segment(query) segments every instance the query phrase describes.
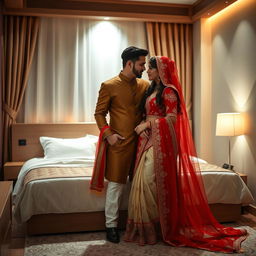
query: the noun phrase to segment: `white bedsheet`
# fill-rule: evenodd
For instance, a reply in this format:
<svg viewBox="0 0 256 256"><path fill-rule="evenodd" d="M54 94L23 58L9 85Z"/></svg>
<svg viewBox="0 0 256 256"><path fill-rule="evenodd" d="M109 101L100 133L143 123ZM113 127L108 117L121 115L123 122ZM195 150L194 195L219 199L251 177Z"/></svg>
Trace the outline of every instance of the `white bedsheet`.
<svg viewBox="0 0 256 256"><path fill-rule="evenodd" d="M22 189L23 180L27 172L33 168L48 167L93 167L93 161L86 159L69 160L65 159L51 159L35 158L26 162L21 169L13 194L13 200L15 205L14 210L14 216L18 222L25 222L33 215L37 214L58 213L87 212L104 211L105 203L105 193L107 182L105 180L105 190L101 193L89 190L90 177L62 178L49 179L33 181L28 183L25 190ZM242 204L246 205L253 202L253 198L248 188L237 174L232 172L223 170L213 171L202 171L202 174L207 197L210 204L217 203ZM128 181L121 202L121 209L127 209L130 186Z"/></svg>
<svg viewBox="0 0 256 256"><path fill-rule="evenodd" d="M202 176L203 180L208 201L209 204L219 203L234 204L240 204L247 205L254 202L252 195L248 188L239 175L234 172L216 171L202 171Z"/></svg>
<svg viewBox="0 0 256 256"><path fill-rule="evenodd" d="M34 158L25 162L21 169L19 173L18 178L13 191L13 201L15 205L17 201L18 201L20 196L22 193L22 186L24 179L24 178L29 171L36 168L45 167L92 167L94 163L94 159L89 158L89 159L84 158L80 159L79 158L75 159L65 159L67 158L61 159L54 158L49 159L41 158Z"/></svg>
<svg viewBox="0 0 256 256"><path fill-rule="evenodd" d="M105 198L107 182L106 180L104 189L101 193L89 190L90 181L90 177L59 178L39 180L29 182L24 189L22 185L26 174L33 169L43 167L93 167L94 160L90 159L78 159L74 160L62 159L55 159L33 158L25 163L21 169L13 192L14 216L17 222L25 222L33 215L39 214L56 213L90 212L99 211L104 211L105 205ZM128 203L128 199L130 188L130 183L127 183L124 192L121 203L121 209L127 209Z"/></svg>

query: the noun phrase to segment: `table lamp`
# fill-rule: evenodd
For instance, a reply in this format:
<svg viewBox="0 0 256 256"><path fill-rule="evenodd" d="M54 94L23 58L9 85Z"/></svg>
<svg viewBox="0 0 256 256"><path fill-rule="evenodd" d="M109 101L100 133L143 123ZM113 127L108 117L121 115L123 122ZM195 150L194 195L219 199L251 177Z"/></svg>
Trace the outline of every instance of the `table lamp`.
<svg viewBox="0 0 256 256"><path fill-rule="evenodd" d="M224 163L223 168L233 170L234 165L231 165L231 156L230 137L233 136L238 136L243 134L244 132L242 113L219 113L217 114L216 131L216 136L228 136L229 138L229 147L228 164Z"/></svg>

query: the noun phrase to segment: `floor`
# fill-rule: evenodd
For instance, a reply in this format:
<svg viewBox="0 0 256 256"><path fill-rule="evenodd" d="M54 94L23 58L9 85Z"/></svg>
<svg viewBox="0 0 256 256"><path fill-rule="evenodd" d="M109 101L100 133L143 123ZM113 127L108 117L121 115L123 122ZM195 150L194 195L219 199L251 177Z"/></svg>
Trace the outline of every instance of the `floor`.
<svg viewBox="0 0 256 256"><path fill-rule="evenodd" d="M26 229L24 225L19 225L15 223L13 223L12 228L12 237L11 241L10 252L8 256L24 256L25 240L25 235L26 237L25 231Z"/></svg>
<svg viewBox="0 0 256 256"><path fill-rule="evenodd" d="M11 243L10 252L9 256L24 256L25 238L25 231L24 233L25 227L23 226L19 226L14 224L13 226L12 235L12 239ZM256 230L256 216L253 215L249 213L244 213L241 217L235 224L239 225L240 226L249 226L252 228Z"/></svg>

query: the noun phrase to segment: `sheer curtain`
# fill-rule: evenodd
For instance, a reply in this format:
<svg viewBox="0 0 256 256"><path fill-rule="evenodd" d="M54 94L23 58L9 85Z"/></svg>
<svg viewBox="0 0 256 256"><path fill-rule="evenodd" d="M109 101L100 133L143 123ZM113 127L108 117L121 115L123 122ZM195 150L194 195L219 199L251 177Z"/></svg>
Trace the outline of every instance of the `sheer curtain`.
<svg viewBox="0 0 256 256"><path fill-rule="evenodd" d="M93 21L82 19L42 18L38 41L38 47L35 53L24 103L24 122L29 123L62 122L89 122L94 121L94 111L100 86L102 82L118 74L122 68L121 58L120 56L123 49L130 45L147 48L145 25L143 22L133 22Z"/></svg>

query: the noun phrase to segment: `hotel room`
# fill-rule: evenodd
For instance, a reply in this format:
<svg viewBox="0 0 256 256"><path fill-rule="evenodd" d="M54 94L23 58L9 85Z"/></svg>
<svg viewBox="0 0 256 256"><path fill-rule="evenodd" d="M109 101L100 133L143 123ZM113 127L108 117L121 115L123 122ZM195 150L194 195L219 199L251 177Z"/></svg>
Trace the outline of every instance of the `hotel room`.
<svg viewBox="0 0 256 256"><path fill-rule="evenodd" d="M121 247L108 247L104 234L105 224L104 210L105 194L88 190L99 132L93 116L101 83L118 74L122 68L121 53L127 47L132 45L149 50L149 56L167 56L176 62L198 158L209 206L217 220L235 226L248 226L250 237L243 243L248 255L256 255L256 235L253 231L256 227L256 129L256 71L256 2L252 0L165 0L135 0L53 0L6 0L1 2L0 32L1 36L1 99L2 114L0 118L1 127L0 148L1 155L0 178L0 237L1 255L69 255L72 246L73 255L94 255L105 252L113 256L119 249L124 255L134 249L131 255L148 255L146 249L137 249L120 243ZM119 222L120 229L125 229L130 183L127 183L122 201ZM46 169L50 172L65 168L69 170L61 177L55 172L51 178L40 171ZM171 251L169 255L188 255L192 253L179 248ZM151 252L158 253L168 251L159 244ZM85 241L82 249L74 249L76 241ZM54 248L49 246L55 242L63 247ZM194 255L200 255L201 251L193 249ZM142 78L148 80L147 72L144 71ZM64 158L57 162L56 153ZM65 138L62 145L57 138ZM71 247L67 245L70 241L75 242ZM81 154L86 154L86 158L81 160ZM84 142L88 148L81 147Z"/></svg>

